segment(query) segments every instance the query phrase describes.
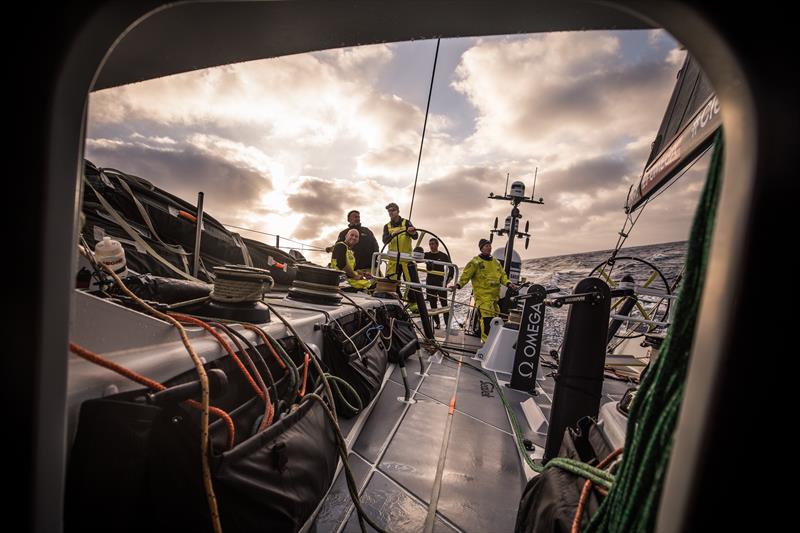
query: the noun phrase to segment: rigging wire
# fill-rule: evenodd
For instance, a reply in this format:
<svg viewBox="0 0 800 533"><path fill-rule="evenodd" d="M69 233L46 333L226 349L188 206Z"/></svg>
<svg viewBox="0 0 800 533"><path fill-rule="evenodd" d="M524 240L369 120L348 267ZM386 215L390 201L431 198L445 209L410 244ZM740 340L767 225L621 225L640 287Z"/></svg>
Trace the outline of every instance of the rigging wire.
<svg viewBox="0 0 800 533"><path fill-rule="evenodd" d="M409 213L407 218L410 220L413 211L414 201L422 153L428 117L431 99L433 85L435 77L435 72L437 63L440 44L441 39L439 37L437 41L432 73L431 78L428 97L424 122L419 151L411 202Z"/></svg>
<svg viewBox="0 0 800 533"><path fill-rule="evenodd" d="M301 245L303 250L315 251L324 252L324 248L312 245L299 241L294 240L287 237L282 237L279 235L261 231L239 226L228 224L223 223L222 226L248 231L258 234L275 237L281 237L281 239L297 244Z"/></svg>
<svg viewBox="0 0 800 533"><path fill-rule="evenodd" d="M612 252L609 264L611 268L607 273L610 277L614 265L613 261L623 246L628 237L649 203L657 198L669 189L673 185L684 175L710 150L710 146L701 152L678 174L671 179L668 184L646 200L642 207L638 212L635 218L632 218L631 213L627 213L622 228L619 233L617 244ZM633 187L630 187L626 204L627 204ZM626 226L628 222L632 223L626 231Z"/></svg>
<svg viewBox="0 0 800 533"><path fill-rule="evenodd" d="M628 237L649 203L659 197L671 187L682 177L693 168L696 163L713 147L711 145L703 150L679 173L669 180L669 183L646 200L641 208L638 212L635 218L631 218L631 213L627 212L622 228L618 233L618 241L607 262L608 268L607 273L604 266L600 272L600 276L607 276L609 280L614 269L616 257L624 245ZM628 198L625 200L627 205L633 186L628 190ZM560 352L563 347L563 339L558 351ZM625 227L630 221L630 226L626 231Z"/></svg>

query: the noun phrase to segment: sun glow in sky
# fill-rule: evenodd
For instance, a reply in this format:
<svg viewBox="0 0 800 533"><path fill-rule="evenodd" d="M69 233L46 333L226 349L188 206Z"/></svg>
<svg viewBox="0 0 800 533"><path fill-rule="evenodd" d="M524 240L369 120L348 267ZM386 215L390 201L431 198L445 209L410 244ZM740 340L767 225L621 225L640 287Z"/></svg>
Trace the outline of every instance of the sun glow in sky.
<svg viewBox="0 0 800 533"><path fill-rule="evenodd" d="M318 246L327 246L346 225L345 216L350 209L360 209L363 223L378 234L388 218L384 206L394 200L408 217L436 41L427 40L324 51L216 67L95 92L90 98L86 157L98 165L136 174L193 203L199 190L204 192L206 210L223 223L250 228ZM477 252L477 240L486 237L496 215L502 221L511 209L507 203L487 199L489 192L502 193L507 173L531 186L538 167L536 195L544 198L544 206L523 206L523 220L531 220L531 249L519 251L524 259L614 247L624 218L623 207L629 186L639 179L685 53L663 30L577 32L453 39L441 41L419 177L411 221L442 236L457 262L464 263ZM634 245L686 239L705 165L701 163L650 208L628 243ZM235 230L246 236L274 244L274 238ZM328 257L310 252L308 258L324 264Z"/></svg>

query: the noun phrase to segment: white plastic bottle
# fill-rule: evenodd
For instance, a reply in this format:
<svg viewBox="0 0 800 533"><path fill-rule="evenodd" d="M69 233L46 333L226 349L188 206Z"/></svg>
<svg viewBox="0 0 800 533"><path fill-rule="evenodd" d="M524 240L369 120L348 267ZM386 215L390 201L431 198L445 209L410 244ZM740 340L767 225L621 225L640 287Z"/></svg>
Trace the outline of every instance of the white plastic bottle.
<svg viewBox="0 0 800 533"><path fill-rule="evenodd" d="M95 246L95 257L97 261L103 263L113 270L116 274L122 278L128 276L125 254L124 250L120 242L105 236L102 240L97 242Z"/></svg>

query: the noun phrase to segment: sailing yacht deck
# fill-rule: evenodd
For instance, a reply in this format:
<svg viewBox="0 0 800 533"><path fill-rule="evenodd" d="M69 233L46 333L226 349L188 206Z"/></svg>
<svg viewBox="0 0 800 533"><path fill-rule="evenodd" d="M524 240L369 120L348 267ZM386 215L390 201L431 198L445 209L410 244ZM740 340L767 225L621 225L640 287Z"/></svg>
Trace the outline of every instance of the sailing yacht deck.
<svg viewBox="0 0 800 533"><path fill-rule="evenodd" d="M516 447L509 419L494 385L480 372L437 355L425 358L425 376L419 376L419 361L414 355L406 362L414 403L404 404L402 378L398 367L390 368L382 390L357 435L352 435L359 422L344 422L341 429L348 435L350 464L359 489L362 507L377 524L389 531L422 531L429 513L435 513L434 531L513 531L522 490L531 472L525 465ZM316 517L314 525L317 532L359 531L359 524L341 471ZM505 387L504 393L517 417L524 435L535 444L534 457L541 457L547 434L530 430L520 404L531 396ZM555 384L549 368L539 369L538 395L533 398L546 418L549 414ZM627 388L625 382L605 380L602 403L618 400ZM473 350L479 346L477 339L459 333L458 337L451 335L449 345L457 344ZM495 373L498 382L507 382L511 376ZM451 404L453 408L449 436L447 430ZM437 475L441 481L441 488L436 497ZM464 361L479 365L478 361L465 356Z"/></svg>
<svg viewBox="0 0 800 533"><path fill-rule="evenodd" d="M373 520L388 531L422 531L429 517L435 531L513 531L520 496L527 480L533 474L519 454L508 415L492 380L469 365L421 351L425 371L421 376L419 359L415 354L405 362L413 403L406 403L400 368L393 364L388 366L380 393L360 416L339 422L348 443L349 461L358 485L362 506ZM82 311L73 325L72 337L101 351L108 357L156 379L166 379L189 366L170 326L127 308L80 293L77 301ZM541 457L546 440L546 422L534 430L528 424L521 404L532 397L540 411L542 421L548 418L555 384L550 367L540 366L535 397L505 387L510 375L494 373L526 439L534 443L533 458ZM306 342L323 347L320 325L327 320L341 318L354 312L352 305L327 306L287 301L277 292L268 299L273 307L289 320ZM70 376L70 436L74 432L79 404L86 398L99 396L112 385L128 391L138 385L92 364L72 358ZM358 523L341 469L335 481L306 530L321 532L359 531ZM447 347L451 355L479 368L481 362L470 357L480 345L478 340L459 331L449 336ZM198 353L210 360L224 355L219 345L196 327L189 330ZM625 382L606 379L601 403L619 399L628 387ZM96 338L95 330L122 331L114 324L135 324L139 335ZM279 339L289 333L277 319L264 327ZM384 305L378 299L353 295L362 306ZM444 334L437 330L437 341L444 342Z"/></svg>

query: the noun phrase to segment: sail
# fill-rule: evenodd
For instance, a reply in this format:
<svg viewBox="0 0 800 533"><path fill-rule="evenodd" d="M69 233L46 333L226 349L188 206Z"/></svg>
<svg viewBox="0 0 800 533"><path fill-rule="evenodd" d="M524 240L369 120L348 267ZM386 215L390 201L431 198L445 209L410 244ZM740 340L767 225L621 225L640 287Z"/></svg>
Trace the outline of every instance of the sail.
<svg viewBox="0 0 800 533"><path fill-rule="evenodd" d="M659 189L665 185L707 148L711 145L713 133L721 126L720 106L712 87L699 65L691 55L687 54L685 61L677 76L677 81L654 142L639 184L633 187L626 204L626 212L634 211Z"/></svg>

